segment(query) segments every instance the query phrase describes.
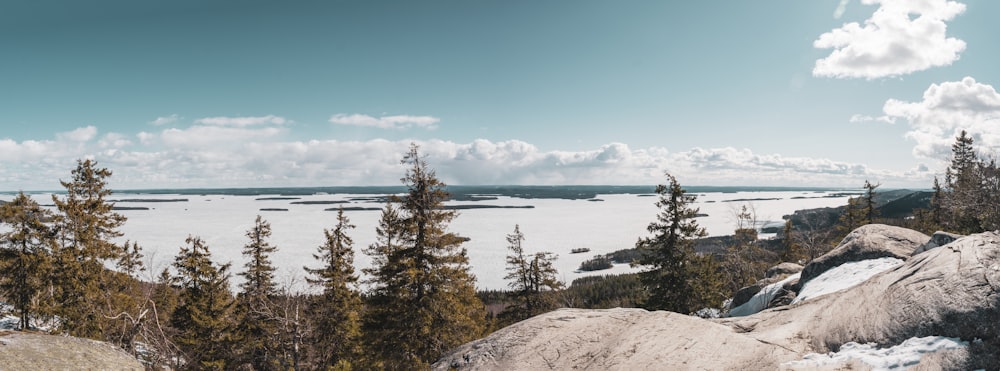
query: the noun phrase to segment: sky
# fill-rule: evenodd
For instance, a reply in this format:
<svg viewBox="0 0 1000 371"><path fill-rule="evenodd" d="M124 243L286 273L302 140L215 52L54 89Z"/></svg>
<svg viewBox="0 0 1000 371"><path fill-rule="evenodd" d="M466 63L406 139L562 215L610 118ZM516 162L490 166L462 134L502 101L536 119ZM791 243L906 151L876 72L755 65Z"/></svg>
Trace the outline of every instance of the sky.
<svg viewBox="0 0 1000 371"><path fill-rule="evenodd" d="M932 177L943 173L956 132L969 130L985 157L1000 149L1000 84L999 2L988 0L776 0L754 1L569 0L287 1L37 1L7 0L0 5L0 191L59 189L79 159L91 158L114 172L109 185L116 189L369 185L397 185L405 168L398 163L411 143L417 143L440 178L450 184L658 184L669 171L684 185L860 187L866 179L890 187L929 187Z"/></svg>

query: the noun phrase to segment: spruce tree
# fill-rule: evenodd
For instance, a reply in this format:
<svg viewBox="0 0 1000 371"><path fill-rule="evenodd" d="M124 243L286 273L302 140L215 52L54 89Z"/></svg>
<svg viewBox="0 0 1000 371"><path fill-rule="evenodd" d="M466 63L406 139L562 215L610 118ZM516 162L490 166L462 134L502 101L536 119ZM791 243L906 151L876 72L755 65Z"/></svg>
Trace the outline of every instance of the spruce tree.
<svg viewBox="0 0 1000 371"><path fill-rule="evenodd" d="M0 206L0 230L7 231L0 234L0 248L2 252L0 263L0 289L17 310L20 317L19 328L24 329L30 328L30 319L39 315L39 297L48 276L51 250L55 242L51 229L45 224L53 217L51 213L21 191L15 199Z"/></svg>
<svg viewBox="0 0 1000 371"><path fill-rule="evenodd" d="M349 369L356 366L360 354L362 301L358 292L353 288L358 279L354 272L353 263L353 240L347 232L355 227L340 208L337 215L337 223L332 230L324 230L324 242L313 256L323 265L319 268L304 268L311 276L306 280L323 291L311 301L307 314L312 323L309 342L313 345L311 355L312 367L320 369Z"/></svg>
<svg viewBox="0 0 1000 371"><path fill-rule="evenodd" d="M375 351L379 352L386 368L425 368L445 351L480 336L485 324L485 310L475 291L475 277L470 273L467 252L461 245L465 240L447 230L448 225L458 214L454 211L445 210L442 203L449 197L442 183L420 154L416 145L411 145L410 150L401 162L409 167L401 181L407 186L407 194L400 202L399 211L385 210L379 230L379 241L369 249L374 265L368 272L372 277L370 314L365 322L368 335ZM384 220L395 212L395 220Z"/></svg>
<svg viewBox="0 0 1000 371"><path fill-rule="evenodd" d="M248 365L255 370L265 370L277 368L277 354L275 341L277 330L276 316L273 299L277 293L274 277L275 269L270 260L270 256L278 249L267 241L271 234L271 225L258 214L252 228L245 233L249 241L244 247L242 253L247 259L244 271L239 273L245 280L240 286L241 290L236 299L236 315L238 322L234 331L234 338L239 343L240 363Z"/></svg>
<svg viewBox="0 0 1000 371"><path fill-rule="evenodd" d="M982 232L981 211L985 204L983 196L984 177L982 171L984 167L977 155L973 143L973 139L963 129L952 146L952 159L945 175L945 187L944 206L947 210L948 217L944 224L951 230L960 233L966 234Z"/></svg>
<svg viewBox="0 0 1000 371"><path fill-rule="evenodd" d="M508 274L504 278L509 281L508 285L513 292L514 303L507 307L504 314L511 317L511 321L518 321L554 309L556 303L551 294L564 286L556 277L558 273L552 263L557 257L549 252L539 252L532 255L525 253L523 245L524 235L519 229L519 225L515 225L514 231L506 236L510 253L506 258Z"/></svg>
<svg viewBox="0 0 1000 371"><path fill-rule="evenodd" d="M870 224L874 223L877 216L878 216L879 212L876 201L876 189L882 184L873 184L866 180L864 185L865 193L861 200L860 214L863 218L861 225Z"/></svg>
<svg viewBox="0 0 1000 371"><path fill-rule="evenodd" d="M208 246L198 237L189 236L186 240L187 246L182 246L173 264L177 274L172 281L180 288L178 304L171 318L171 324L178 332L174 340L184 356L184 369L206 369L219 370L227 368L227 361L232 358L230 347L231 343L233 299L229 287L229 264L216 265L212 262Z"/></svg>
<svg viewBox="0 0 1000 371"><path fill-rule="evenodd" d="M56 218L58 241L54 254L52 279L57 301L57 313L63 320L63 329L76 336L104 339L108 324L108 318L131 308L122 308L113 300L112 273L104 267L120 260L125 253L124 248L114 243L114 239L123 236L118 229L127 221L125 217L113 211L113 204L106 199L112 192L107 187L107 179L113 174L107 168L98 168L97 162L89 160L78 161L77 168L72 171L72 181L60 181L67 193L63 200L53 194L53 200L60 214Z"/></svg>
<svg viewBox="0 0 1000 371"><path fill-rule="evenodd" d="M674 176L667 173L668 184L656 186L656 192L659 196L656 206L660 209L657 220L649 224L647 229L653 236L640 239L635 246L641 253L636 265L646 266L647 270L638 273L648 295L643 307L652 310L666 310L687 314L706 307L717 307L720 303L715 302L719 292L708 292L699 290L705 283L700 280L716 280L708 271L704 265L711 261L699 258L693 248L694 240L707 235L706 231L697 224L696 217L699 209L689 207L696 200L695 196L687 195Z"/></svg>

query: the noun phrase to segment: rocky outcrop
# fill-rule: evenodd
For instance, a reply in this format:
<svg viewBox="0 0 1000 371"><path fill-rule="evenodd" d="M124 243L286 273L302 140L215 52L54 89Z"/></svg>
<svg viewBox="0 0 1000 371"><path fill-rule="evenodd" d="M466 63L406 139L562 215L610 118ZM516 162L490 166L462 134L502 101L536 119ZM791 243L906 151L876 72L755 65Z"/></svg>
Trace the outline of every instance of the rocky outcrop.
<svg viewBox="0 0 1000 371"><path fill-rule="evenodd" d="M798 264L788 262L784 262L768 269L765 274L765 278L786 277L793 274L801 272L803 270L803 266Z"/></svg>
<svg viewBox="0 0 1000 371"><path fill-rule="evenodd" d="M937 231L931 236L930 240L919 247L913 251L912 256L938 247L943 246L954 241L962 236L962 235L945 232L941 231Z"/></svg>
<svg viewBox="0 0 1000 371"><path fill-rule="evenodd" d="M870 224L858 228L847 235L836 248L828 253L809 262L802 270L800 284L804 284L827 270L845 263L887 257L906 259L911 255L915 249L927 242L931 238L923 233L904 228L879 224Z"/></svg>
<svg viewBox="0 0 1000 371"><path fill-rule="evenodd" d="M5 370L116 370L144 370L143 366L138 360L114 345L107 343L86 339L72 337L21 332L8 332L0 333L0 367Z"/></svg>
<svg viewBox="0 0 1000 371"><path fill-rule="evenodd" d="M796 353L734 332L731 328L695 317L670 312L615 308L603 310L562 309L528 319L500 330L483 339L472 342L453 350L433 365L433 369L506 370L579 369L585 370L686 369L772 369L783 362L800 358Z"/></svg>
<svg viewBox="0 0 1000 371"><path fill-rule="evenodd" d="M780 281L793 274L798 273L804 268L801 265L785 262L770 268L766 272L765 278L758 280L755 284L741 288L733 295L733 300L730 304L730 308L736 308L746 303L764 288Z"/></svg>
<svg viewBox="0 0 1000 371"><path fill-rule="evenodd" d="M590 310L566 309L535 317L453 350L433 367L437 369L462 369L792 369L806 354L833 352L850 343L871 343L880 348L897 346L909 339L935 336L955 338L969 345L960 349L948 349L922 355L917 366L926 369L1000 369L1000 233L985 233L961 238L944 246L911 257L901 265L878 274L855 286L786 306L767 310L744 317L706 320L668 312L649 312L638 309ZM863 251L882 250L911 251L929 238L919 241L921 235L883 226L852 232L853 239L840 245L865 257ZM872 241L882 241L895 247L880 250ZM836 367L867 367L850 360ZM833 254L850 255L837 250Z"/></svg>

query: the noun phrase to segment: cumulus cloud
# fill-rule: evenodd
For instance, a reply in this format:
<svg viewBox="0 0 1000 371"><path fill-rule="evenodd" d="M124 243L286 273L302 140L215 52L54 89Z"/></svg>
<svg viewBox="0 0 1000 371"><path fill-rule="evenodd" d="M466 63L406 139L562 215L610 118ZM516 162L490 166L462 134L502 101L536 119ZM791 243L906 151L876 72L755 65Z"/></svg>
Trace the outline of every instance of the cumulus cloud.
<svg viewBox="0 0 1000 371"><path fill-rule="evenodd" d="M93 126L86 126L67 132L57 134L57 138L63 140L74 142L86 142L91 140L96 137L97 132L97 128Z"/></svg>
<svg viewBox="0 0 1000 371"><path fill-rule="evenodd" d="M77 158L93 158L116 173L110 186L119 188L319 186L326 185L395 185L404 170L399 161L411 142L379 139L362 141L323 140L284 141L274 134L287 128L248 128L199 125L184 129L168 128L158 133L141 133L134 137L144 144L136 147L127 136L112 133L81 145L72 145L69 134L47 141L24 141L0 140L0 181L15 187L25 183L25 189L56 189L58 178L65 178ZM896 172L871 169L863 165L830 160L755 153L747 148L696 148L675 152L662 147L633 148L623 143L610 143L587 150L542 150L530 143L518 140L496 141L479 139L466 143L438 140L417 141L440 178L451 184L662 184L664 171L669 171L690 185L807 185L856 186L866 178L899 185L927 184L929 174L919 169Z"/></svg>
<svg viewBox="0 0 1000 371"><path fill-rule="evenodd" d="M271 115L266 116L248 117L226 117L222 116L218 117L209 117L197 119L194 123L199 124L218 126L241 127L246 127L263 125L267 124L280 125L291 123L291 120L279 116Z"/></svg>
<svg viewBox="0 0 1000 371"><path fill-rule="evenodd" d="M372 127L386 129L403 129L412 127L416 127L428 129L435 129L440 121L437 117L425 116L398 115L375 117L362 114L335 114L329 120L329 122L335 124L368 127Z"/></svg>
<svg viewBox="0 0 1000 371"><path fill-rule="evenodd" d="M946 0L861 0L865 4L878 4L879 8L863 25L856 22L846 23L841 27L821 35L814 43L814 47L822 49L833 49L830 55L816 61L813 76L844 78L864 78L869 79L898 76L928 69L932 67L951 65L967 47L964 41L946 36L947 22L965 11L965 5L954 1Z"/></svg>
<svg viewBox="0 0 1000 371"><path fill-rule="evenodd" d="M1000 96L993 86L981 83L970 77L965 77L960 81L932 84L924 93L921 101L913 102L891 99L884 104L883 109L885 116L892 120L899 119L907 120L911 130L905 136L917 142L912 153L919 158L944 159L950 158L950 146L954 143L954 139L961 130L966 130L974 139L979 148L988 154L995 154L1000 148Z"/></svg>
<svg viewBox="0 0 1000 371"><path fill-rule="evenodd" d="M168 116L158 117L154 120L149 123L155 126L160 126L170 124L178 121L180 117L176 114L172 114Z"/></svg>

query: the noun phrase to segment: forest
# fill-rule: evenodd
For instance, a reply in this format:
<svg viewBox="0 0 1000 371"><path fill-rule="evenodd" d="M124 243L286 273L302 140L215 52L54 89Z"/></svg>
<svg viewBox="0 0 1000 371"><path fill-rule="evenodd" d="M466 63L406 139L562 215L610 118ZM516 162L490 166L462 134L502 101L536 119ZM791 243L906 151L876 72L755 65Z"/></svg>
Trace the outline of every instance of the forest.
<svg viewBox="0 0 1000 371"><path fill-rule="evenodd" d="M518 321L562 307L594 308L635 307L709 316L724 315L726 299L763 276L766 269L781 262L805 262L833 248L840 239L855 228L870 223L894 224L930 233L939 230L965 234L1000 229L1000 172L995 161L979 155L964 131L956 139L943 180L934 179L926 206L898 214L879 207L879 184L865 181L864 192L831 213L805 213L789 216L777 240L758 240L754 210L745 206L738 210L733 235L721 251L705 252L694 248L707 233L696 222L695 200L670 173L656 189L659 213L632 251L613 256L643 269L637 274L582 278L568 284L558 281L552 252L526 250L519 225L507 237L506 278L509 290L477 292L462 237L448 229L458 212L444 207L449 194L415 144L403 157L402 196L386 196L376 231L378 240L370 246L355 246L350 234L355 227L341 209L334 224L324 231L324 243L316 247L314 265L303 268L313 292L300 292L279 283L270 257L279 247L270 243L271 225L259 215L245 235L243 267L214 262L209 245L198 236L189 236L169 267L160 272L146 272L141 245L132 241L117 244L126 218L115 212L107 182L113 173L91 160L79 160L68 181L61 181L66 193L52 196L54 211L22 193L0 206L0 292L13 308L23 330L50 332L107 341L132 353L151 368L269 370L425 369L450 349ZM356 273L353 257L358 250L372 257L372 266ZM239 285L232 285L233 273L243 279Z"/></svg>

